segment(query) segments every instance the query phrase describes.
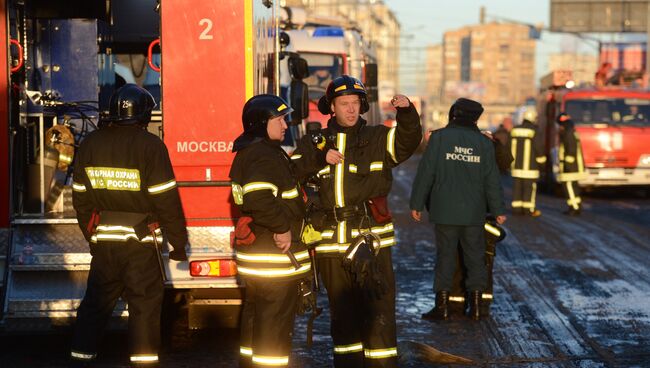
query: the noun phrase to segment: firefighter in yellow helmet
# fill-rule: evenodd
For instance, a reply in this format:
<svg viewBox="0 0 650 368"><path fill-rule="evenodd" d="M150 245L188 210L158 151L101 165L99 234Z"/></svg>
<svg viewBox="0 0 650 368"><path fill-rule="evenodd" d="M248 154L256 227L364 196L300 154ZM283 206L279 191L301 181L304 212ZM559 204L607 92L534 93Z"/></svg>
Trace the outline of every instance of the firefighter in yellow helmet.
<svg viewBox="0 0 650 368"><path fill-rule="evenodd" d="M233 150L236 154L230 173L234 201L241 213L235 229L234 239L238 272L245 282L246 290L241 322L240 345L240 367L288 366L294 322L298 305L301 280L310 276L311 264L306 246L300 241L300 233L305 213L305 204L303 192L297 178L298 170L281 146L287 126L285 118L292 110L282 98L265 94L252 97L244 106L242 117L244 132L235 140Z"/></svg>
<svg viewBox="0 0 650 368"><path fill-rule="evenodd" d="M75 366L86 366L95 359L101 333L112 313L118 298L123 297L128 304L130 360L132 366L157 367L160 336L160 319L164 288L161 270L158 245L163 242L163 235L173 249L168 256L175 261L187 260L185 249L187 241L185 219L170 159L164 143L156 136L146 131L155 102L151 94L137 85L127 84L115 92L109 101L110 117L104 127L89 134L81 144L74 163L73 202L80 228L89 242L92 257L86 293L77 311L77 318L71 348L71 357Z"/></svg>
<svg viewBox="0 0 650 368"><path fill-rule="evenodd" d="M511 130L510 135L509 147L514 158L511 168L511 175L513 179L513 197L511 202L513 214L518 215L528 215L536 218L542 214L536 207L536 201L537 181L540 175L540 171L546 161L543 138L539 131L535 123L537 116L536 112L532 106L528 106L524 112L522 122Z"/></svg>
<svg viewBox="0 0 650 368"><path fill-rule="evenodd" d="M558 152L559 164L559 169L558 180L562 185L567 201L568 209L564 213L571 216L575 216L581 214L582 204L582 199L580 196L580 188L577 181L585 177L585 171L581 145L579 136L574 127L574 124L569 115L562 113L557 117L557 122L559 126L559 148Z"/></svg>

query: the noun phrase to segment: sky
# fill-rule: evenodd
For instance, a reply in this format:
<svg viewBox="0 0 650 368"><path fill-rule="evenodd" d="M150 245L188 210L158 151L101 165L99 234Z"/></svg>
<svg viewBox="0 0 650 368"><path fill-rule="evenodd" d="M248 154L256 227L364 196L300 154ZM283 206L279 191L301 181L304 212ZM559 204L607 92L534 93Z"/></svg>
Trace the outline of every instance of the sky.
<svg viewBox="0 0 650 368"><path fill-rule="evenodd" d="M445 31L459 28L466 25L479 23L480 6L486 6L486 21L507 19L532 24L543 23L546 28L550 22L550 0L391 0L383 1L394 11L401 25L400 83L404 93L417 93L422 89L425 57L425 46L440 43ZM543 31L536 48L536 81L548 72L548 54L564 51L575 50L580 53L597 54L597 43L585 41L573 36Z"/></svg>

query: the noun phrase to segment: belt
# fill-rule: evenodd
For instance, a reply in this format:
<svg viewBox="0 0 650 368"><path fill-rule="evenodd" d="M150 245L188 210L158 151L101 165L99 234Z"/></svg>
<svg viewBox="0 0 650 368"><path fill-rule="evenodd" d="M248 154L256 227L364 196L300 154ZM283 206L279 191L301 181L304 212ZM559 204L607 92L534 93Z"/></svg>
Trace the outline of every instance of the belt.
<svg viewBox="0 0 650 368"><path fill-rule="evenodd" d="M342 207L337 207L333 209L326 212L328 220L334 220L338 222L355 218L366 216L370 213L366 203L364 202L359 204Z"/></svg>

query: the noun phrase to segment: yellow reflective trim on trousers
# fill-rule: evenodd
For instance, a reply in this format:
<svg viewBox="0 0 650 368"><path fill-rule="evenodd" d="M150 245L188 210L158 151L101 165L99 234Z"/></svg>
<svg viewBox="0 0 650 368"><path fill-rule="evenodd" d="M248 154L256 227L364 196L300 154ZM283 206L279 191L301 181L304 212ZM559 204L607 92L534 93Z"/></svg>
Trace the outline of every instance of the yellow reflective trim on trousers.
<svg viewBox="0 0 650 368"><path fill-rule="evenodd" d="M523 201L512 201L511 204L512 207L522 207L523 203Z"/></svg>
<svg viewBox="0 0 650 368"><path fill-rule="evenodd" d="M570 173L559 173L558 176L558 181L563 182L567 182L578 181L583 179L587 177L585 172L572 172Z"/></svg>
<svg viewBox="0 0 650 368"><path fill-rule="evenodd" d="M91 360L95 358L96 356L96 354L91 354L74 351L71 351L70 354L71 357L80 360Z"/></svg>
<svg viewBox="0 0 650 368"><path fill-rule="evenodd" d="M246 356L252 356L253 354L252 348L248 347L246 347L240 346L240 354Z"/></svg>
<svg viewBox="0 0 650 368"><path fill-rule="evenodd" d="M349 171L352 173L357 173L357 166L353 164L350 164L349 167Z"/></svg>
<svg viewBox="0 0 650 368"><path fill-rule="evenodd" d="M292 268L294 267L286 268L263 268L237 267L238 273L244 275L266 277L280 277L291 276L301 274L308 272L311 268L311 263L304 265L297 269Z"/></svg>
<svg viewBox="0 0 650 368"><path fill-rule="evenodd" d="M531 140L527 139L524 141L523 162L523 170L526 171L530 169L530 165L531 149Z"/></svg>
<svg viewBox="0 0 650 368"><path fill-rule="evenodd" d="M538 156L540 157L536 157L536 162L540 164L542 164L546 163L547 159L546 156Z"/></svg>
<svg viewBox="0 0 650 368"><path fill-rule="evenodd" d="M387 135L387 150L392 160L396 163L398 163L395 153L395 143L396 127L392 127L389 131Z"/></svg>
<svg viewBox="0 0 650 368"><path fill-rule="evenodd" d="M157 362L159 359L157 354L138 354L134 355L130 355L130 361L133 362Z"/></svg>
<svg viewBox="0 0 650 368"><path fill-rule="evenodd" d="M234 202L238 205L242 205L243 203L243 188L238 184L232 181L231 186L231 190Z"/></svg>
<svg viewBox="0 0 650 368"><path fill-rule="evenodd" d="M485 223L484 225L484 229L490 233L498 237L499 235L500 237L501 233L497 227L495 227L488 223Z"/></svg>
<svg viewBox="0 0 650 368"><path fill-rule="evenodd" d="M581 203L581 198L576 196L574 190L573 186L573 182L567 182L566 184L568 196L567 204L576 210L580 209L579 208L579 204Z"/></svg>
<svg viewBox="0 0 650 368"><path fill-rule="evenodd" d="M178 185L177 184L175 180L171 180L169 181L164 183L151 186L147 189L150 194L159 194L165 192L174 188Z"/></svg>
<svg viewBox="0 0 650 368"><path fill-rule="evenodd" d="M535 131L530 129L524 128L513 128L510 133L511 137L520 138L528 138L532 139L535 135Z"/></svg>
<svg viewBox="0 0 650 368"><path fill-rule="evenodd" d="M248 253L236 252L236 257L238 260L254 262L284 263L292 263L286 254L252 254ZM297 261L308 259L309 255L308 251L302 251L294 254Z"/></svg>
<svg viewBox="0 0 650 368"><path fill-rule="evenodd" d="M334 353L337 354L345 354L357 352L361 352L363 349L363 345L361 341L357 343L345 345L335 345L334 348Z"/></svg>
<svg viewBox="0 0 650 368"><path fill-rule="evenodd" d="M370 162L370 171L379 171L383 170L383 162L380 161Z"/></svg>
<svg viewBox="0 0 650 368"><path fill-rule="evenodd" d="M517 141L516 139L512 139L511 142L511 153L513 158L516 157L517 151ZM513 160L511 164L511 170L515 170L515 166L516 160Z"/></svg>
<svg viewBox="0 0 650 368"><path fill-rule="evenodd" d="M394 237L389 237L391 238L381 239L380 244L380 248L383 248L391 246L395 244L396 242Z"/></svg>
<svg viewBox="0 0 650 368"><path fill-rule="evenodd" d="M564 146L565 145L561 144L558 151L559 171L561 174L564 170L565 152Z"/></svg>
<svg viewBox="0 0 650 368"><path fill-rule="evenodd" d="M335 202L337 207L345 207L344 190L344 172L345 164L343 159L340 163L335 166ZM346 141L346 133L337 133L337 149L341 154L345 155Z"/></svg>
<svg viewBox="0 0 650 368"><path fill-rule="evenodd" d="M486 299L491 300L493 299L493 295L488 293L482 293L482 299Z"/></svg>
<svg viewBox="0 0 650 368"><path fill-rule="evenodd" d="M271 366L281 366L288 365L289 361L289 356L265 356L257 355L253 354L252 358L252 362L260 365Z"/></svg>
<svg viewBox="0 0 650 368"><path fill-rule="evenodd" d="M293 189L286 191L282 192L281 197L284 199L292 199L298 197L299 193L298 188L293 188Z"/></svg>
<svg viewBox="0 0 650 368"><path fill-rule="evenodd" d="M243 186L243 195L247 194L254 191L263 190L271 190L273 194L273 195L277 197L278 189L274 184L266 182L250 182L252 183L248 183Z"/></svg>
<svg viewBox="0 0 650 368"><path fill-rule="evenodd" d="M300 154L297 154L293 155L290 157L292 160L296 160L302 158L302 155Z"/></svg>
<svg viewBox="0 0 650 368"><path fill-rule="evenodd" d="M72 187L73 189L73 191L80 192L86 192L86 188L84 184L77 183L73 181Z"/></svg>
<svg viewBox="0 0 650 368"><path fill-rule="evenodd" d="M461 296L450 296L449 299L449 301L456 302L464 302L465 300L465 298Z"/></svg>
<svg viewBox="0 0 650 368"><path fill-rule="evenodd" d="M130 191L140 191L140 175L139 170L135 169L104 167L86 167L85 171L93 189L121 190Z"/></svg>
<svg viewBox="0 0 650 368"><path fill-rule="evenodd" d="M396 357L398 355L396 346L392 348L382 349L364 349L364 356L367 358L376 359L380 359L392 357Z"/></svg>
<svg viewBox="0 0 650 368"><path fill-rule="evenodd" d="M511 175L513 178L530 179L535 179L539 178L539 171L537 170L528 170L512 169L511 171Z"/></svg>
<svg viewBox="0 0 650 368"><path fill-rule="evenodd" d="M577 149L577 153L576 158L578 165L578 171L579 173L583 173L585 171L584 167L584 163L582 153L580 142L578 140Z"/></svg>
<svg viewBox="0 0 650 368"><path fill-rule="evenodd" d="M536 195L537 185L534 181L534 183L532 183L532 187L531 202L533 210L535 208L536 200Z"/></svg>
<svg viewBox="0 0 650 368"><path fill-rule="evenodd" d="M577 159L573 156L566 156L564 159L565 162L568 163L574 163L576 160Z"/></svg>

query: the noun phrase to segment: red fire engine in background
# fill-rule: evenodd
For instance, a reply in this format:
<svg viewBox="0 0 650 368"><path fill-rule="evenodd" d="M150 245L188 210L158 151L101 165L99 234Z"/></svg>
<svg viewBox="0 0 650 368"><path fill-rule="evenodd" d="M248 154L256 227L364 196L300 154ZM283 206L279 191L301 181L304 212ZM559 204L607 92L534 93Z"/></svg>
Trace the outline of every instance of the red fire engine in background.
<svg viewBox="0 0 650 368"><path fill-rule="evenodd" d="M555 71L542 79L542 87L546 88L538 100L539 123L545 136L547 150L553 165L547 165L545 181L552 188L558 169L557 151L558 143L557 127L554 121L559 112L566 112L571 116L581 140L582 150L585 167L585 175L578 183L585 188L613 186L650 186L650 95L643 74L643 70L638 67L643 63L636 58L645 59L644 53L639 53L637 48L632 48L633 55L625 54L626 47L621 53L614 54L611 50L601 53L601 68L597 74L595 86L571 88L573 84L570 71ZM624 62L617 64L607 60L612 54Z"/></svg>

